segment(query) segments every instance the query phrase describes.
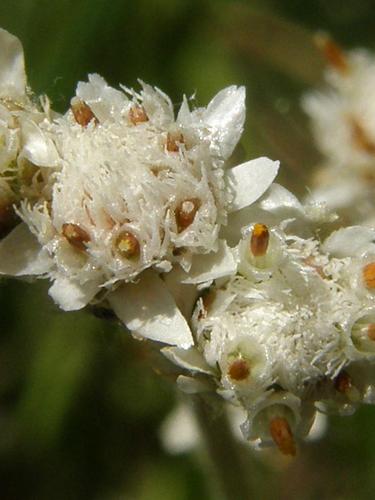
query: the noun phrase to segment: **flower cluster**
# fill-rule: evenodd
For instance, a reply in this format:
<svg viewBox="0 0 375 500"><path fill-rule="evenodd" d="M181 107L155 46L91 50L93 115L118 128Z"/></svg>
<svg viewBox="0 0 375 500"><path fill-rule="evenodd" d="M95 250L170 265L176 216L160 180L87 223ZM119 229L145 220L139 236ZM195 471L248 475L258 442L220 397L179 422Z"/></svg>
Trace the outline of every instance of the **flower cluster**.
<svg viewBox="0 0 375 500"><path fill-rule="evenodd" d="M185 96L176 114L168 95L140 81L141 91L111 88L101 76L92 73L86 82L80 82L66 114L53 113L47 98L36 100L27 88L21 43L13 36L0 29L0 230L0 275L50 278L50 295L63 310L76 310L93 303L111 309L135 336L170 345L162 353L187 373L178 377L179 387L188 392L213 391L244 410L248 418L241 428L246 439L263 444L275 443L284 454L295 454L295 438L308 434L317 410L350 413L359 402L373 402L375 339L375 229L353 226L335 232L321 241L318 234L327 234L334 218L322 203L301 204L289 191L274 183L279 164L263 157L229 168L228 161L241 136L245 117L245 88L231 86L219 92L206 107L192 108ZM337 127L337 142L345 142L346 154L334 160L341 169L349 160L359 168L370 168L372 137L360 105L348 114L358 87L371 85L368 57L358 55L347 61L336 54L336 71L330 76L342 98L327 117L345 118L345 132ZM326 97L309 97L309 109L318 116L332 104L320 106ZM322 147L330 151L326 136L327 124L323 119L316 132L324 137ZM9 214L17 215L18 220L7 221Z"/></svg>
<svg viewBox="0 0 375 500"><path fill-rule="evenodd" d="M344 52L331 40L326 35L320 35L317 40L329 64L325 75L326 90L318 92L311 92L303 98L303 107L310 117L317 146L324 155L324 165L318 172L315 179L316 187L309 198L318 201L326 201L329 207L338 212L346 223L357 223L373 225L375 220L374 190L375 168L375 109L373 99L373 90L375 82L375 57L370 52L360 49Z"/></svg>
<svg viewBox="0 0 375 500"><path fill-rule="evenodd" d="M171 348L163 350L166 356L198 376L199 381L204 373L215 381L216 391L224 398L246 410L248 420L241 426L245 437L256 444L265 445L275 442L284 454L295 454L295 438L306 436L311 427L317 410L345 414L351 413L360 402L374 403L375 319L374 297L375 287L375 230L356 226L337 230L321 243L315 236L310 210L299 205L282 186L274 185L253 208L253 220L261 215L262 222L252 223L243 229L243 238L233 250L237 264L236 270L230 275L214 281L198 300L194 314L194 333L196 344L194 353ZM282 210L287 206L294 211L294 219L283 219ZM193 390L197 377L192 377L189 390Z"/></svg>

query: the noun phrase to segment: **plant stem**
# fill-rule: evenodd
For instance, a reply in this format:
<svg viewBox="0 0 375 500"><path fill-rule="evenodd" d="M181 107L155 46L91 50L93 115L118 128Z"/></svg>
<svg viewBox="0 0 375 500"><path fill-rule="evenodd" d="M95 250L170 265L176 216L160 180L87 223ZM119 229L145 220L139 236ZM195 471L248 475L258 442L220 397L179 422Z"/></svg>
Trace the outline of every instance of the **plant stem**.
<svg viewBox="0 0 375 500"><path fill-rule="evenodd" d="M195 412L199 423L201 432L211 461L212 472L215 476L215 482L221 491L223 500L250 500L254 497L251 493L250 472L248 469L248 460L244 461L244 453L241 444L235 438L231 429L226 415L224 411L217 415L209 403L203 397L195 396L193 400Z"/></svg>

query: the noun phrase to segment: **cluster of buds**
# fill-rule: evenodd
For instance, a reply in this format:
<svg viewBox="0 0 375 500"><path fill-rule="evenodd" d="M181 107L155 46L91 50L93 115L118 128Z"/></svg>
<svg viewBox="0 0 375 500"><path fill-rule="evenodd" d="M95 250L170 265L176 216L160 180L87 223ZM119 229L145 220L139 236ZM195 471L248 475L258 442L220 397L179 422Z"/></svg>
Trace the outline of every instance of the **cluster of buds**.
<svg viewBox="0 0 375 500"><path fill-rule="evenodd" d="M168 345L162 352L185 372L177 381L186 392L212 391L245 410L247 418L241 427L246 439L262 444L275 443L284 454L295 454L295 439L308 433L317 410L349 413L361 402L373 401L375 338L375 230L354 226L334 232L322 242L316 238L322 224L328 226L332 218L322 204L301 205L291 193L273 182L278 170L278 163L263 157L229 168L228 161L242 133L245 116L245 88L231 86L218 93L205 108L191 108L185 96L176 115L170 98L158 89L141 82L140 93L121 86L121 90L110 87L100 75L90 75L87 82L80 82L67 113L60 115L51 111L48 98L34 99L26 86L22 47L17 38L0 29L0 265L0 274L10 276L43 277L53 281L48 293L63 310L77 310L91 303L111 309L134 335ZM6 218L13 213L11 224Z"/></svg>
<svg viewBox="0 0 375 500"><path fill-rule="evenodd" d="M321 91L310 92L303 98L303 107L311 119L316 144L322 153L324 164L315 177L315 186L309 199L317 201L326 201L329 207L336 211L342 216L344 223L351 224L356 223L373 225L375 221L374 191L375 187L375 108L372 97L375 80L375 58L373 54L362 49L345 52L325 34L316 36L316 41L327 61L328 66L325 74L326 88Z"/></svg>

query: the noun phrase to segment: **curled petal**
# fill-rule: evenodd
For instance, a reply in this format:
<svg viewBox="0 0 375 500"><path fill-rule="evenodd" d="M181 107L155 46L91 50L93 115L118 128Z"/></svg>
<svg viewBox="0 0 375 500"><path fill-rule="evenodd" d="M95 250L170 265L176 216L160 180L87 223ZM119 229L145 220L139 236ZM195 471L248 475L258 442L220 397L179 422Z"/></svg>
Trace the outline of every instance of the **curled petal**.
<svg viewBox="0 0 375 500"><path fill-rule="evenodd" d="M6 237L0 243L0 274L15 276L24 276L44 274L49 270L51 263L45 252L43 252L35 236L31 233L26 224L21 223Z"/></svg>
<svg viewBox="0 0 375 500"><path fill-rule="evenodd" d="M231 169L227 173L227 180L229 187L233 195L233 200L230 209L231 212L241 209L255 202L267 189L276 177L279 167L279 162L271 160L265 157L263 157L246 162Z"/></svg>
<svg viewBox="0 0 375 500"><path fill-rule="evenodd" d="M324 242L322 246L323 250L335 257L341 258L346 257L354 257L362 255L368 252L375 252L375 229L367 227L355 226L348 227L340 229L331 234Z"/></svg>
<svg viewBox="0 0 375 500"><path fill-rule="evenodd" d="M245 98L246 94L245 87L238 87L233 85L226 88L219 92L210 102L204 115L204 121L209 127L213 129L213 139L218 141L220 145L220 152L222 157L226 159L231 155L241 136L244 124L246 111L245 106Z"/></svg>
<svg viewBox="0 0 375 500"><path fill-rule="evenodd" d="M237 268L237 263L233 251L230 249L225 241L221 240L219 242L219 248L217 252L198 256L193 260L193 264L189 273L189 277L183 280L182 282L188 284L196 284L209 281L233 274Z"/></svg>
<svg viewBox="0 0 375 500"><path fill-rule="evenodd" d="M186 350L181 349L174 347L168 347L161 350L162 354L168 359L175 364L189 371L203 373L207 374L211 374L214 372L212 370L206 362L202 355L197 349L193 348Z"/></svg>
<svg viewBox="0 0 375 500"><path fill-rule="evenodd" d="M82 285L65 277L57 277L49 290L49 294L62 310L68 311L79 310L86 306L94 297L98 291L98 282L94 281L90 281Z"/></svg>
<svg viewBox="0 0 375 500"><path fill-rule="evenodd" d="M186 321L177 307L171 295L163 281L153 271L144 273L138 283L128 283L123 285L108 296L108 300L114 311L119 318L126 326L131 331L145 338L177 346L184 349L189 348L193 343L192 334Z"/></svg>
<svg viewBox="0 0 375 500"><path fill-rule="evenodd" d="M26 78L24 62L24 55L22 45L18 38L4 30L0 28L0 97L23 97L25 93L26 83Z"/></svg>

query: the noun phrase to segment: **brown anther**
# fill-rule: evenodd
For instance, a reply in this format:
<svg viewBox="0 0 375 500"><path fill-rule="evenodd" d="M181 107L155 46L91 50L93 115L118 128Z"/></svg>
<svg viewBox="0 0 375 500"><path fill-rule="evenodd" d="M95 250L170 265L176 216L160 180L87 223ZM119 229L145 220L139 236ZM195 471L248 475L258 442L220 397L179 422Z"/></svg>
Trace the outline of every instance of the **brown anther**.
<svg viewBox="0 0 375 500"><path fill-rule="evenodd" d="M352 380L348 373L344 371L343 371L335 378L334 382L334 386L337 391L343 394L347 394L351 389L353 385L352 384Z"/></svg>
<svg viewBox="0 0 375 500"><path fill-rule="evenodd" d="M169 133L167 135L166 147L167 151L172 152L178 152L181 144L185 141L182 134L175 136Z"/></svg>
<svg viewBox="0 0 375 500"><path fill-rule="evenodd" d="M238 358L231 363L228 369L228 374L231 379L237 381L242 381L248 378L250 374L250 369L249 365L247 361L241 358Z"/></svg>
<svg viewBox="0 0 375 500"><path fill-rule="evenodd" d="M64 223L62 226L62 233L63 235L73 247L77 249L82 251L86 250L86 244L90 241L90 237L88 233L82 228L78 225L73 223Z"/></svg>
<svg viewBox="0 0 375 500"><path fill-rule="evenodd" d="M305 264L312 268L318 273L320 277L325 278L327 277L323 270L322 266L316 264L314 257L310 256L304 259Z"/></svg>
<svg viewBox="0 0 375 500"><path fill-rule="evenodd" d="M149 119L143 106L138 105L134 105L129 111L129 119L133 125L136 125L140 123L147 122Z"/></svg>
<svg viewBox="0 0 375 500"><path fill-rule="evenodd" d="M279 449L282 454L296 456L296 448L292 432L289 424L286 418L276 417L271 420L269 428L271 436L273 440Z"/></svg>
<svg viewBox="0 0 375 500"><path fill-rule="evenodd" d="M253 228L251 236L250 245L250 249L252 254L256 257L264 256L267 251L269 243L269 232L267 226L263 224L256 223Z"/></svg>
<svg viewBox="0 0 375 500"><path fill-rule="evenodd" d="M200 311L198 315L198 319L206 318L210 308L214 301L216 296L216 291L212 289L207 291L202 295L202 308Z"/></svg>
<svg viewBox="0 0 375 500"><path fill-rule="evenodd" d="M95 124L99 123L95 115L89 106L85 102L78 99L74 98L71 103L71 109L73 113L75 119L77 123L83 127L87 127L90 122L94 121Z"/></svg>
<svg viewBox="0 0 375 500"><path fill-rule="evenodd" d="M367 331L367 335L370 341L375 341L375 323L372 323L368 325Z"/></svg>
<svg viewBox="0 0 375 500"><path fill-rule="evenodd" d="M349 66L345 54L338 44L337 44L326 34L318 33L314 38L315 43L317 47L322 53L326 60L329 65L339 72L344 75L348 74L349 70Z"/></svg>
<svg viewBox="0 0 375 500"><path fill-rule="evenodd" d="M362 271L364 281L367 288L373 290L375 289L375 262L371 262L365 266L364 267Z"/></svg>
<svg viewBox="0 0 375 500"><path fill-rule="evenodd" d="M181 202L177 207L175 211L175 214L178 231L179 233L181 232L191 225L200 206L200 200L196 198L191 198L193 199L188 199Z"/></svg>
<svg viewBox="0 0 375 500"><path fill-rule="evenodd" d="M370 139L367 134L364 128L360 122L354 118L349 118L350 122L352 138L355 146L360 150L366 153L371 155L375 155L375 142Z"/></svg>
<svg viewBox="0 0 375 500"><path fill-rule="evenodd" d="M116 247L122 257L129 259L134 258L139 256L140 252L140 245L138 239L130 232L124 231L117 237L116 242Z"/></svg>

